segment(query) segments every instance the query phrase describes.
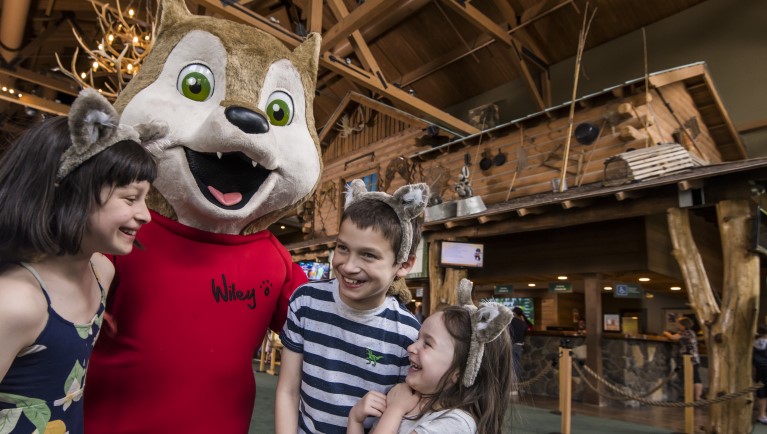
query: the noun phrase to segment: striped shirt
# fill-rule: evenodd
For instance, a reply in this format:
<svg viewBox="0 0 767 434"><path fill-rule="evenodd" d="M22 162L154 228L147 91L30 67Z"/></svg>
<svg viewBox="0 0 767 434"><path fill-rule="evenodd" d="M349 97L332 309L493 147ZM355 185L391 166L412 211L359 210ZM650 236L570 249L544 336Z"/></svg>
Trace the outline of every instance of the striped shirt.
<svg viewBox="0 0 767 434"><path fill-rule="evenodd" d="M346 433L347 419L352 406L370 390L385 393L396 384L404 381L409 365L407 347L417 339L420 324L410 312L393 297L388 296L382 305L374 309L362 311L351 308L340 299L336 280L305 284L294 291L290 301L287 320L280 336L283 344L287 349L303 355L302 375L299 410L299 433ZM373 419L369 418L365 423L366 430L372 426Z"/></svg>

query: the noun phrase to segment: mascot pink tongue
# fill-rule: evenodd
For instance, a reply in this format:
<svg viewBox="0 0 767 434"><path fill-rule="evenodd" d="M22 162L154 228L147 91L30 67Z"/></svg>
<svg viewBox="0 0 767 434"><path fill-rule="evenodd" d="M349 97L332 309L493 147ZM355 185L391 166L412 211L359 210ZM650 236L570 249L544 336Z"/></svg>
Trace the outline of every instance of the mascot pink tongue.
<svg viewBox="0 0 767 434"><path fill-rule="evenodd" d="M218 201L224 205L229 206L235 205L239 203L242 199L242 194L237 192L231 193L223 193L211 186L208 186L208 189L211 193Z"/></svg>
<svg viewBox="0 0 767 434"><path fill-rule="evenodd" d="M320 41L315 33L291 50L276 39L252 27L214 18L190 15L183 0L162 0L159 29L152 51L115 104L125 124L157 122L168 124L168 136L146 145L158 162L159 172L148 202L153 218L136 236L145 248L115 259L117 285L109 291L105 321L89 365L85 398L86 433L247 433L256 394L251 362L269 328L279 332L286 318L288 299L296 287L306 281L306 275L292 261L288 251L265 229L311 196L320 178L321 160L312 111Z"/></svg>

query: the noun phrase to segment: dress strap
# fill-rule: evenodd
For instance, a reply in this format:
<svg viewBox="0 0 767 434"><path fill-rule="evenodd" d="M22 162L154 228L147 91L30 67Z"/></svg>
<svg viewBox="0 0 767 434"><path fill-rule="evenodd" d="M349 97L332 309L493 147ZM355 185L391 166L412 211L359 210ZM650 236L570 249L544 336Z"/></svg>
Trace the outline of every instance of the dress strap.
<svg viewBox="0 0 767 434"><path fill-rule="evenodd" d="M31 264L24 262L20 262L19 264L28 270L38 282L43 292L49 307L51 304L51 300L48 293L47 287L39 274L33 267Z"/></svg>
<svg viewBox="0 0 767 434"><path fill-rule="evenodd" d="M100 290L101 294L102 303L104 303L106 294L105 290L102 284L99 276L92 261L89 261L93 274L96 280Z"/></svg>

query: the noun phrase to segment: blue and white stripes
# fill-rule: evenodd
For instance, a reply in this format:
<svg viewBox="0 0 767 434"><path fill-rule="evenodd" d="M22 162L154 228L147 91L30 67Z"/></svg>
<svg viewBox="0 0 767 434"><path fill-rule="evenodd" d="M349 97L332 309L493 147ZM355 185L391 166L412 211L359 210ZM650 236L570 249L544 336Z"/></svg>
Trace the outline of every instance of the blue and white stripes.
<svg viewBox="0 0 767 434"><path fill-rule="evenodd" d="M406 348L416 340L420 326L414 316L393 297L387 297L382 306L371 310L361 311L350 308L341 301L336 280L317 282L298 287L291 298L288 315L281 337L284 346L290 350L303 355L299 432L316 433L345 433L349 410L368 391L374 390L385 393L395 384L404 381L409 364ZM370 419L366 424L367 429L373 423Z"/></svg>

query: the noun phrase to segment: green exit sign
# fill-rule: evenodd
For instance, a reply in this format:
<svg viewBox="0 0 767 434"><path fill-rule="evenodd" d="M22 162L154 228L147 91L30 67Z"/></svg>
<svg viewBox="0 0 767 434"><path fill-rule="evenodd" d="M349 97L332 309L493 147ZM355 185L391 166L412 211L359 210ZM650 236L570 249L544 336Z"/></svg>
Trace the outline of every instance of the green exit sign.
<svg viewBox="0 0 767 434"><path fill-rule="evenodd" d="M571 293L572 291L572 284L570 283L549 283L549 292L562 293Z"/></svg>
<svg viewBox="0 0 767 434"><path fill-rule="evenodd" d="M494 294L496 295L500 295L511 294L513 290L513 286L511 285L495 285L494 290Z"/></svg>

